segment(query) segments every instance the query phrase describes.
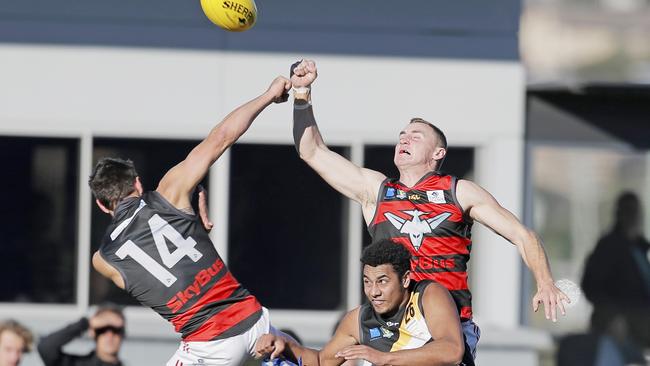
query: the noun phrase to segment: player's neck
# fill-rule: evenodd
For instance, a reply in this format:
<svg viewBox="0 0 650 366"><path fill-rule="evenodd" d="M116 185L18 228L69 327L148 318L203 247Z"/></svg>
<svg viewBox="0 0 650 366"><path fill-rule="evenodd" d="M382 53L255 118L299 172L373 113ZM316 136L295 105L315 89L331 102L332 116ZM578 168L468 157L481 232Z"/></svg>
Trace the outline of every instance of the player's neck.
<svg viewBox="0 0 650 366"><path fill-rule="evenodd" d="M137 190L125 197L115 204L115 208L114 209L109 211L108 213L113 217L115 216L115 211L119 206L121 204L126 200L132 198L136 198L141 197L141 194Z"/></svg>
<svg viewBox="0 0 650 366"><path fill-rule="evenodd" d="M420 165L418 166L413 166L398 168L400 173L400 182L408 187L412 187L419 182L422 177L427 174L433 170L430 166L426 165Z"/></svg>

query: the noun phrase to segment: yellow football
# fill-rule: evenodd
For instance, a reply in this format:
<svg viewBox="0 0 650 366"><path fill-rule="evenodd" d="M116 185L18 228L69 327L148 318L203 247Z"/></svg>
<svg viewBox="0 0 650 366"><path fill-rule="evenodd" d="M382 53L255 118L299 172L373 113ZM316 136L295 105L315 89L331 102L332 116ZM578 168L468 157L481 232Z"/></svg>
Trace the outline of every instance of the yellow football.
<svg viewBox="0 0 650 366"><path fill-rule="evenodd" d="M255 24L257 17L257 8L254 0L201 0L201 6L205 14L213 23L226 30L236 32L244 31L249 29Z"/></svg>

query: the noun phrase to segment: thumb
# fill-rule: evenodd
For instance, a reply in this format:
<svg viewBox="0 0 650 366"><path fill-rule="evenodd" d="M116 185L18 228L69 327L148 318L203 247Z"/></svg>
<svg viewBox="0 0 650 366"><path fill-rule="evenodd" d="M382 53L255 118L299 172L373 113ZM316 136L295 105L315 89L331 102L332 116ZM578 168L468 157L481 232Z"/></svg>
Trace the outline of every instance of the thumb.
<svg viewBox="0 0 650 366"><path fill-rule="evenodd" d="M534 312L537 312L539 307L539 300L537 295L535 295L532 300L532 305Z"/></svg>

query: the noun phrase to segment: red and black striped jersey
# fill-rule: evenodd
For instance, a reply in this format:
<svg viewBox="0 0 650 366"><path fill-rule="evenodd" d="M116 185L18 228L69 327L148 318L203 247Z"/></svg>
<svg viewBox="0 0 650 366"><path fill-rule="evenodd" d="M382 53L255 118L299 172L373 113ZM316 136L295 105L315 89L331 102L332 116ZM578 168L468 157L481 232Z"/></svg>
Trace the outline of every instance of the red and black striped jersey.
<svg viewBox="0 0 650 366"><path fill-rule="evenodd" d="M368 228L370 234L373 240L389 239L406 247L412 253L412 278L417 281L424 280L433 280L448 288L457 306L461 319L472 319L471 294L468 287L467 274L467 263L470 257L472 220L466 217L457 201L455 193L457 177L430 172L423 177L412 187L407 187L396 179L386 179L380 186L375 214Z"/></svg>
<svg viewBox="0 0 650 366"><path fill-rule="evenodd" d="M198 216L184 213L173 206L156 191L144 193L140 198L127 199L120 203L102 241L100 253L107 262L119 271L125 283L125 290L143 305L151 308L172 324L185 341L210 341L238 335L249 329L262 315L261 305L232 275L217 252Z"/></svg>

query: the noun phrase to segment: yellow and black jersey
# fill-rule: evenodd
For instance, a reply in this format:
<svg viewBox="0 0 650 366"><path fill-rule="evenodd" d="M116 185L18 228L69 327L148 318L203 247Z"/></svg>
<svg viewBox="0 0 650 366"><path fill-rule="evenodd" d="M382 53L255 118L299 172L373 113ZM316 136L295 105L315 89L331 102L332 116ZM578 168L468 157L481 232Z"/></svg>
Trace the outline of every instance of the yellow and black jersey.
<svg viewBox="0 0 650 366"><path fill-rule="evenodd" d="M371 305L367 303L361 306L359 312L360 344L366 345L383 352L391 352L400 350L413 349L420 347L427 343L432 341L424 316L422 308L422 296L425 289L432 281L412 282L409 301L399 309L397 313L390 318L384 319L374 311ZM365 360L364 365L372 365Z"/></svg>

